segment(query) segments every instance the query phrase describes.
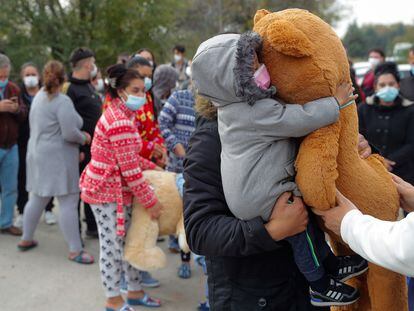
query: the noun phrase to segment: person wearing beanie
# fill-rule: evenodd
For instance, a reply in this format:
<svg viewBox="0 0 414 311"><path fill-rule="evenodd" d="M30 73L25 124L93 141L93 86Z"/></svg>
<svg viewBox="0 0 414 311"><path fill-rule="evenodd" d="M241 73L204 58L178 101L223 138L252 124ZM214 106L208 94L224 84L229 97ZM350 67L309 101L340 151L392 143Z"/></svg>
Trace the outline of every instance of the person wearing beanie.
<svg viewBox="0 0 414 311"><path fill-rule="evenodd" d="M91 83L91 79L97 75L98 70L95 61L95 56L93 52L86 48L77 48L71 53L70 61L72 69L72 73L69 77L69 82L64 87L64 93L66 90L66 95L70 97L74 104L76 110L83 119L83 125L82 130L87 131L93 138L95 127L101 115L101 110L102 102L94 87ZM84 209L87 227L86 234L88 237L97 238L98 236L96 222L92 211L88 203L84 203ZM81 161L79 166L80 172L84 169L91 159L90 145L81 146ZM79 225L81 231L81 221Z"/></svg>

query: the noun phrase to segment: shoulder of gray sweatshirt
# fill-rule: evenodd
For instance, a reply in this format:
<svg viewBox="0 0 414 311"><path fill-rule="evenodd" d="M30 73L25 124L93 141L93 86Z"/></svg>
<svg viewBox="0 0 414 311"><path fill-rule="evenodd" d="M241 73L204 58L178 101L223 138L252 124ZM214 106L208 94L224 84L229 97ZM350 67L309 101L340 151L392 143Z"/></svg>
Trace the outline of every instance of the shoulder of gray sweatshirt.
<svg viewBox="0 0 414 311"><path fill-rule="evenodd" d="M286 191L292 191L296 195L301 195L294 181L295 174L294 163L297 153L297 138L307 135L315 130L333 123L339 118L339 106L333 97L319 99L303 105L285 104L272 98L272 89L262 90L255 85L253 78L253 59L255 51L261 43L256 33L248 33L244 35L220 35L204 42L199 48L193 60L192 67L193 82L199 94L210 99L218 108L218 120L219 132L222 145L221 162L221 170L224 192L228 206L235 216L241 219L251 219L260 215L265 221L269 218L277 198Z"/></svg>

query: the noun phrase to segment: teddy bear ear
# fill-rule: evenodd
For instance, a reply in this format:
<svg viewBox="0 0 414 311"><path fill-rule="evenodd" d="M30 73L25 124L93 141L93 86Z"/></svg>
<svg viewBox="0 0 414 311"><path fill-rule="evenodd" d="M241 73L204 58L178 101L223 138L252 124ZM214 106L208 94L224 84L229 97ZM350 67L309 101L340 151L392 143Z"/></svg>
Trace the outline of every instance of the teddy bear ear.
<svg viewBox="0 0 414 311"><path fill-rule="evenodd" d="M279 52L286 55L299 58L308 56L312 55L312 43L303 32L290 22L285 20L274 20L267 30L267 36L272 47Z"/></svg>
<svg viewBox="0 0 414 311"><path fill-rule="evenodd" d="M261 9L257 11L254 17L254 25L255 25L265 16L271 13L271 12L265 9Z"/></svg>

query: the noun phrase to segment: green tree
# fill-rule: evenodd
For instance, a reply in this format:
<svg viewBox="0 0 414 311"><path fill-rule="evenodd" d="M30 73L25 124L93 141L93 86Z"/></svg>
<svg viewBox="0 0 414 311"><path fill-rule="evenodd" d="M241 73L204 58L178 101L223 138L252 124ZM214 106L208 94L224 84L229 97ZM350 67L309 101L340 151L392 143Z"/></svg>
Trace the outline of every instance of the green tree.
<svg viewBox="0 0 414 311"><path fill-rule="evenodd" d="M23 63L30 60L42 65L50 58L60 60L67 65L71 51L78 46L86 46L94 50L100 67L106 67L114 62L118 53L125 51L131 53L142 47L150 48L155 52L158 62L170 61L172 45L180 43L187 47L189 57L193 54L200 43L209 37L222 32L241 32L251 29L254 15L257 9L264 8L274 11L294 7L307 9L331 23L338 21L342 16L344 9L337 0L293 0L289 1L271 0L133 0L3 0L0 11L0 49L10 56L16 69Z"/></svg>

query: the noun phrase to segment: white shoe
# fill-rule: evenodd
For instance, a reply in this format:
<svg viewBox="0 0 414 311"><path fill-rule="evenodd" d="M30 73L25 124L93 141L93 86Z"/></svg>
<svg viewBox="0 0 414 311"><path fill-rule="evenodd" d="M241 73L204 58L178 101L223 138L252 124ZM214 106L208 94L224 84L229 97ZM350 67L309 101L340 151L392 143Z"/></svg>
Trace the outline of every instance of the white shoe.
<svg viewBox="0 0 414 311"><path fill-rule="evenodd" d="M46 224L51 225L52 225L56 224L57 220L56 221L56 217L53 212L49 211L46 211L44 215L45 220Z"/></svg>
<svg viewBox="0 0 414 311"><path fill-rule="evenodd" d="M19 214L16 218L14 224L14 226L18 228L22 228L23 226L23 215Z"/></svg>

